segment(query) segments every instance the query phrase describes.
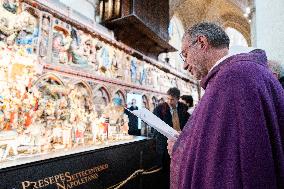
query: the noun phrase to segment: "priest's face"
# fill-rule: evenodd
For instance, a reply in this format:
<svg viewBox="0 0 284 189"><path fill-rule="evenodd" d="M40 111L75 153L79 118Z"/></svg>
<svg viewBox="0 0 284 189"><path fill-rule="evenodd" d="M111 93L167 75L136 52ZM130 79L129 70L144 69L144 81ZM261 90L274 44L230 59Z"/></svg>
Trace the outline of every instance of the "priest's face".
<svg viewBox="0 0 284 189"><path fill-rule="evenodd" d="M206 66L206 59L205 55L202 50L199 43L198 39L191 39L187 36L183 38L182 45L182 49L181 56L183 57L184 63L184 69L189 71L195 78L199 80L206 76L208 72Z"/></svg>

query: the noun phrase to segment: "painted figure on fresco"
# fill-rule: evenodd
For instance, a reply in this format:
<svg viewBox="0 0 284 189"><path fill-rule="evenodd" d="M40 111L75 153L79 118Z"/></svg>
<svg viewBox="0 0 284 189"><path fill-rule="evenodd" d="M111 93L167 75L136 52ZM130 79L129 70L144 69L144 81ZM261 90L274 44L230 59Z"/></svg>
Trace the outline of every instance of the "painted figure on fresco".
<svg viewBox="0 0 284 189"><path fill-rule="evenodd" d="M132 83L136 83L137 75L137 62L136 58L132 58L130 62L130 67L131 81Z"/></svg>
<svg viewBox="0 0 284 189"><path fill-rule="evenodd" d="M124 75L124 65L126 68L125 62L126 64L125 57L125 53L121 51L117 50L116 53L116 58L115 62L117 66L116 66L117 68L116 73L116 77L119 79L123 79L127 77L127 75Z"/></svg>
<svg viewBox="0 0 284 189"><path fill-rule="evenodd" d="M152 73L152 67L148 66L146 68L146 76L147 74L146 81L146 85L148 86L152 86L153 85L153 81L152 76L153 78Z"/></svg>
<svg viewBox="0 0 284 189"><path fill-rule="evenodd" d="M99 68L101 64L101 56L100 58L101 51L103 46L101 42L96 40L97 39L93 39L93 46L91 52L91 54L89 58L89 61L95 71L99 71Z"/></svg>
<svg viewBox="0 0 284 189"><path fill-rule="evenodd" d="M131 63L130 60L131 60L130 56L123 52L122 55L121 60L122 64L121 65L122 69L121 73L122 72L123 77L122 77L125 82L130 83L131 83L131 73L130 69L131 65L130 67Z"/></svg>
<svg viewBox="0 0 284 189"><path fill-rule="evenodd" d="M100 57L100 64L99 68L102 73L106 73L109 68L110 68L111 64L110 60L108 47L104 46L101 50Z"/></svg>
<svg viewBox="0 0 284 189"><path fill-rule="evenodd" d="M50 17L49 17L45 15L42 17L41 32L39 48L39 54L42 58L43 57L47 56L48 52L48 48L49 40L50 31L51 27L50 29L51 22L50 21Z"/></svg>
<svg viewBox="0 0 284 189"><path fill-rule="evenodd" d="M111 65L110 72L111 76L116 78L120 78L122 77L121 70L121 64L120 66L119 61L121 58L121 53L117 50L113 49L113 54L111 60Z"/></svg>
<svg viewBox="0 0 284 189"><path fill-rule="evenodd" d="M141 69L140 72L139 84L142 85L146 84L147 76L147 74L145 66L144 65L139 68Z"/></svg>
<svg viewBox="0 0 284 189"><path fill-rule="evenodd" d="M154 67L152 67L151 71L152 81L151 82L153 87L157 87L158 83L158 76L159 72L158 74L158 69Z"/></svg>
<svg viewBox="0 0 284 189"><path fill-rule="evenodd" d="M83 35L82 38L82 44L83 50L82 48L83 54L83 58L84 56L87 60L87 65L89 62L89 58L92 53L93 45L93 41L90 35Z"/></svg>
<svg viewBox="0 0 284 189"><path fill-rule="evenodd" d="M97 57L97 49L98 51L97 43L95 39L92 39L92 45L90 50L90 54L88 58L88 61L90 65L94 67L95 70L98 70Z"/></svg>
<svg viewBox="0 0 284 189"><path fill-rule="evenodd" d="M141 72L141 61L136 59L136 75L135 73L136 78L134 79L134 83L137 84L139 84L140 80Z"/></svg>

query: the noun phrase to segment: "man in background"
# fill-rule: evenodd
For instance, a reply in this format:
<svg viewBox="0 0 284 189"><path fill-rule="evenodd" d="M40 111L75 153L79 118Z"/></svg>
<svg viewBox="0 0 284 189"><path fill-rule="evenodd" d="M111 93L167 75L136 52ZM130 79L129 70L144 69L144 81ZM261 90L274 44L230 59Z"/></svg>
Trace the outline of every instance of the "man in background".
<svg viewBox="0 0 284 189"><path fill-rule="evenodd" d="M179 101L180 95L180 91L178 88L174 87L175 88L170 88L167 92L167 97L166 102L160 104L154 109L153 113L162 120L170 126L174 128L176 130L180 132L183 129L189 117L188 111L187 113L188 107L184 104L180 102ZM170 159L169 155L167 151L167 138L161 134L156 131L154 135L154 139L156 137L157 145L158 160L162 167L163 167L161 175L161 184L163 184L159 187L165 189L169 188L169 183L170 163Z"/></svg>
<svg viewBox="0 0 284 189"><path fill-rule="evenodd" d="M284 76L281 76L281 66L280 62L275 61L271 60L269 60L268 63L268 65L274 76L278 79L284 89Z"/></svg>
<svg viewBox="0 0 284 189"><path fill-rule="evenodd" d="M194 109L193 106L193 97L190 95L183 95L180 97L180 101L188 106L188 113L191 115Z"/></svg>

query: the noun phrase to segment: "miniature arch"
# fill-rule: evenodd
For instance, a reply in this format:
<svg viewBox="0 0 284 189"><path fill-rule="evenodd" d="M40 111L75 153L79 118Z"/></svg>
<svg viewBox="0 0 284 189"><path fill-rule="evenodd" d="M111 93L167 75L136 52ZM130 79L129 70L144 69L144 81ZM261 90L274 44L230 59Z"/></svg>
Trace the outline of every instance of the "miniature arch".
<svg viewBox="0 0 284 189"><path fill-rule="evenodd" d="M41 96L44 95L52 96L57 99L61 98L63 96L61 95L66 95L66 86L64 82L62 81L60 77L52 73L47 73L38 78L32 85L35 88L42 92ZM53 90L53 95L44 92L49 88L49 86L54 89ZM52 87L56 87L54 88Z"/></svg>
<svg viewBox="0 0 284 189"><path fill-rule="evenodd" d="M114 98L116 94L117 96L118 94L118 98L119 96L122 100L122 104L125 105L126 103L126 94L121 91L122 90L117 90L117 91L113 93L112 97Z"/></svg>
<svg viewBox="0 0 284 189"><path fill-rule="evenodd" d="M94 98L94 101L97 96L97 92L101 93L101 97L104 99L106 104L108 104L110 101L110 95L109 91L106 86L102 85L98 85L93 91L93 100Z"/></svg>
<svg viewBox="0 0 284 189"><path fill-rule="evenodd" d="M80 84L84 86L86 89L91 99L93 98L93 92L91 87L86 81L80 80L78 81L76 81L71 84L76 85L80 85Z"/></svg>
<svg viewBox="0 0 284 189"><path fill-rule="evenodd" d="M33 84L33 86L36 86L37 85L42 81L46 79L49 79L55 81L60 85L66 86L65 85L61 78L58 76L52 73L48 73L46 74L45 74L38 78Z"/></svg>

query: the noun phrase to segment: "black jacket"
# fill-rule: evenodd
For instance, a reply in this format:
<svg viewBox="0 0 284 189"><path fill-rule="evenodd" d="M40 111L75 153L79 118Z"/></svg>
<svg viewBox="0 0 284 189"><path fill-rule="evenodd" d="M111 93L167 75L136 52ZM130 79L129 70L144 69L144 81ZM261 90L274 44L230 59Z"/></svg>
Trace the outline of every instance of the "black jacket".
<svg viewBox="0 0 284 189"><path fill-rule="evenodd" d="M167 149L167 138L158 132L156 130L154 133L154 137L156 140L157 163L157 165L158 165L163 167L161 175L162 174L163 176L161 181L158 181L162 183L163 183L160 188L163 188L168 189L169 187L169 182L170 162L170 158ZM172 118L169 105L166 103L162 103L155 108L153 112L154 114L170 126L173 127ZM178 105L177 110L180 123L180 127L182 131L189 118L189 113L187 112L188 108L185 104L178 102Z"/></svg>
<svg viewBox="0 0 284 189"><path fill-rule="evenodd" d="M131 106L130 108L126 109L125 109L124 113L128 116L129 122L128 124L129 128L128 133L129 135L133 135L140 136L141 134L139 129L138 128L138 119L135 115L130 112L130 111L137 110L138 110L138 107L135 107Z"/></svg>
<svg viewBox="0 0 284 189"><path fill-rule="evenodd" d="M169 105L166 102L159 105L155 108L153 113L166 123L172 127L173 127L172 119L172 115L171 114ZM189 113L187 112L188 108L186 105L180 102L178 102L178 106L177 109L180 125L181 131L185 125L186 124L189 117Z"/></svg>
<svg viewBox="0 0 284 189"><path fill-rule="evenodd" d="M173 127L172 118L169 105L166 102L159 105L154 109L153 113L162 120L170 126ZM168 154L167 149L167 138L158 132L156 130L154 133L154 138L156 138L157 142L157 153L163 156ZM190 116L188 112L187 113L188 108L186 105L180 102L178 102L178 106L177 108L180 125L181 130L182 130Z"/></svg>

